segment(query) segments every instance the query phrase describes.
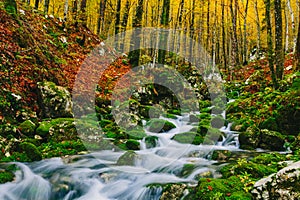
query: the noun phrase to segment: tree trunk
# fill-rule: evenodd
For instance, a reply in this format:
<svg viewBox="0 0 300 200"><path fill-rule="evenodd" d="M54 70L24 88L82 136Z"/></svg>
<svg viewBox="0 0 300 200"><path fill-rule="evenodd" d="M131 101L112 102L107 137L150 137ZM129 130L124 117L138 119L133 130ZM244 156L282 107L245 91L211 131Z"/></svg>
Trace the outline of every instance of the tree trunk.
<svg viewBox="0 0 300 200"><path fill-rule="evenodd" d="M134 41L134 48L138 50L131 50L129 54L130 63L131 63L133 67L139 66L140 60L140 48L139 50L140 44L140 39L141 39L138 35L132 34L131 39L131 41ZM138 0L138 4L137 4L135 16L133 22L133 28L141 28L142 26L143 8L143 0Z"/></svg>
<svg viewBox="0 0 300 200"><path fill-rule="evenodd" d="M225 24L225 7L224 0L222 0L221 5L222 3L222 47L223 59L224 69L226 73L228 69L227 68L227 57L226 42Z"/></svg>
<svg viewBox="0 0 300 200"><path fill-rule="evenodd" d="M120 31L119 32L121 24L120 22L121 6L121 0L117 0L116 12L115 27L115 35L119 33Z"/></svg>
<svg viewBox="0 0 300 200"><path fill-rule="evenodd" d="M49 6L49 4L50 0L45 0L44 3L44 13L47 14L48 14Z"/></svg>
<svg viewBox="0 0 300 200"><path fill-rule="evenodd" d="M80 5L80 9L81 13L80 20L83 26L87 26L87 16L86 12L87 0L82 0Z"/></svg>
<svg viewBox="0 0 300 200"><path fill-rule="evenodd" d="M254 8L256 17L256 21L257 37L257 42L256 46L257 44L256 51L256 57L257 59L260 53L261 43L261 32L260 19L258 9L258 4L257 0L255 0L254 4Z"/></svg>
<svg viewBox="0 0 300 200"><path fill-rule="evenodd" d="M69 5L68 4L68 0L65 0L64 7L64 22L66 22L68 17L68 11Z"/></svg>
<svg viewBox="0 0 300 200"><path fill-rule="evenodd" d="M243 51L243 64L246 65L247 63L247 55L248 57L247 50L247 22L248 6L249 0L246 0L246 4L244 18L244 28L243 26L244 30L243 29L244 33L244 35L243 48L244 46Z"/></svg>
<svg viewBox="0 0 300 200"><path fill-rule="evenodd" d="M163 3L163 10L161 18L160 23L162 27L167 28L169 24L169 20L170 6L170 0L164 0ZM166 51L164 50L159 49L158 54L158 62L162 64L164 63L166 54ZM160 38L160 42L159 40L160 45L165 45L162 43L166 43L168 39L166 35L164 34L163 33L161 37Z"/></svg>
<svg viewBox="0 0 300 200"><path fill-rule="evenodd" d="M270 0L265 0L266 17L267 29L267 36L268 54L268 58L269 66L271 73L271 75L274 87L277 88L277 80L274 68L273 57L273 47L272 34L271 17L270 11L271 9L271 5Z"/></svg>
<svg viewBox="0 0 300 200"><path fill-rule="evenodd" d="M237 16L238 4L237 0L234 0L234 6L233 4L233 0L231 0L230 8L231 12L232 22L232 42L231 59L231 65L234 67L238 65L239 63L238 47L237 32Z"/></svg>
<svg viewBox="0 0 300 200"><path fill-rule="evenodd" d="M275 53L276 71L277 80L281 80L283 78L284 64L284 53L282 39L282 15L281 10L282 12L281 5L281 0L274 0L275 12Z"/></svg>
<svg viewBox="0 0 300 200"><path fill-rule="evenodd" d="M105 14L106 4L106 0L100 0L99 17L97 23L97 35L102 34L102 32L104 28L104 20Z"/></svg>
<svg viewBox="0 0 300 200"><path fill-rule="evenodd" d="M298 25L298 31L297 40L295 48L294 63L294 67L295 71L299 71L300 69L300 25ZM300 20L300 11L298 11L299 15L298 13L298 17Z"/></svg>
<svg viewBox="0 0 300 200"><path fill-rule="evenodd" d="M291 5L290 0L287 0L286 5L287 3L287 10L289 11L291 19L292 26L292 30L293 44L293 52L295 52L295 48L297 40L296 31L295 23L295 19L293 9Z"/></svg>
<svg viewBox="0 0 300 200"><path fill-rule="evenodd" d="M35 4L34 8L37 9L38 9L39 5L39 1L41 0L35 0Z"/></svg>

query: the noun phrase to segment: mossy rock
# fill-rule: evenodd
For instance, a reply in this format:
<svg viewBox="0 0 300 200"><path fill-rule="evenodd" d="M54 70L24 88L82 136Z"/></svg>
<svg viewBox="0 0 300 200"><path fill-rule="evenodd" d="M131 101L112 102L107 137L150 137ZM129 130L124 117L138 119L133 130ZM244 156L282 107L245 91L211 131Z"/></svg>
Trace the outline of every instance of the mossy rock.
<svg viewBox="0 0 300 200"><path fill-rule="evenodd" d="M200 120L198 116L196 115L191 114L189 117L189 122L193 123L198 122L200 121L198 120Z"/></svg>
<svg viewBox="0 0 300 200"><path fill-rule="evenodd" d="M42 159L42 155L41 153L35 145L31 143L27 142L24 142L20 144L20 147L23 152L25 152L28 157L31 161L38 161Z"/></svg>
<svg viewBox="0 0 300 200"><path fill-rule="evenodd" d="M239 191L235 192L229 194L231 195L227 198L225 199L228 200L252 200L253 198L253 196L249 193L247 193L243 191Z"/></svg>
<svg viewBox="0 0 300 200"><path fill-rule="evenodd" d="M18 126L18 128L24 135L29 136L34 136L35 132L36 125L30 120L27 120L23 122Z"/></svg>
<svg viewBox="0 0 300 200"><path fill-rule="evenodd" d="M119 159L118 158L117 165L134 165L135 163L136 158L137 160L137 154L133 151L129 151L125 152Z"/></svg>
<svg viewBox="0 0 300 200"><path fill-rule="evenodd" d="M172 123L166 120L160 119L151 119L151 120L147 122L147 126L149 127L149 131L151 132L160 133L166 132L174 128L176 128L176 126Z"/></svg>
<svg viewBox="0 0 300 200"><path fill-rule="evenodd" d="M232 152L228 150L214 150L214 151L212 155L211 159L219 161L228 161L232 155Z"/></svg>
<svg viewBox="0 0 300 200"><path fill-rule="evenodd" d="M276 172L276 168L264 165L265 164L259 164L244 160L245 159L241 159L236 163L234 163L227 165L220 170L224 178L227 178L231 176L239 175L245 173L246 173L250 174L252 178L263 178L263 177L271 174Z"/></svg>
<svg viewBox="0 0 300 200"><path fill-rule="evenodd" d="M222 139L224 135L224 133L222 133L219 129L215 128L213 128L209 127L203 142L205 144L214 144L218 141L222 141Z"/></svg>
<svg viewBox="0 0 300 200"><path fill-rule="evenodd" d="M275 131L271 131L266 129L262 129L264 130L261 130L261 139L259 147L265 149L273 150L276 151L280 151L284 150L284 146L285 140L284 136L280 133Z"/></svg>
<svg viewBox="0 0 300 200"><path fill-rule="evenodd" d="M160 198L160 200L180 200L184 196L184 192L187 187L187 185L186 184L178 183L170 183L172 184L167 184L163 186L163 189L162 194Z"/></svg>
<svg viewBox="0 0 300 200"><path fill-rule="evenodd" d="M3 184L7 182L12 182L14 180L15 176L13 172L5 170L0 170L0 184Z"/></svg>
<svg viewBox="0 0 300 200"><path fill-rule="evenodd" d="M156 147L158 138L157 136L149 136L145 137L145 140L146 148L152 148Z"/></svg>
<svg viewBox="0 0 300 200"><path fill-rule="evenodd" d="M200 113L199 117L201 120L205 119L210 120L211 118L211 114L207 113L203 112L205 113Z"/></svg>
<svg viewBox="0 0 300 200"><path fill-rule="evenodd" d="M180 143L184 143L198 145L202 143L203 143L203 137L195 132L184 132L186 133L181 133L174 135L171 139L176 141Z"/></svg>
<svg viewBox="0 0 300 200"><path fill-rule="evenodd" d="M184 164L184 165L180 173L180 176L184 177L190 175L196 167L195 164Z"/></svg>
<svg viewBox="0 0 300 200"><path fill-rule="evenodd" d="M40 122L40 123L37 129L36 130L36 134L42 137L43 137L43 138L48 136L49 132L50 129L53 124L52 124L48 121L44 121Z"/></svg>
<svg viewBox="0 0 300 200"><path fill-rule="evenodd" d="M244 132L240 133L238 139L239 139L240 147L241 149L245 149L252 150L257 148L260 142L260 131L259 129L255 127L251 127L246 130L246 132Z"/></svg>
<svg viewBox="0 0 300 200"><path fill-rule="evenodd" d="M141 105L139 108L139 115L146 119L153 118L159 118L159 117L162 113L163 111L160 109L154 106L146 105Z"/></svg>
<svg viewBox="0 0 300 200"><path fill-rule="evenodd" d="M134 129L126 131L126 135L127 134L129 139L141 140L142 139L148 135L146 134L144 129L142 127L138 126L134 128Z"/></svg>
<svg viewBox="0 0 300 200"><path fill-rule="evenodd" d="M140 150L140 143L137 141L133 139L128 139L130 140L127 140L125 144L126 144L126 147L130 150Z"/></svg>
<svg viewBox="0 0 300 200"><path fill-rule="evenodd" d="M171 119L177 119L178 117L176 115L168 113L166 113L162 115L163 117Z"/></svg>
<svg viewBox="0 0 300 200"><path fill-rule="evenodd" d="M218 129L222 127L227 125L228 124L224 118L221 116L220 115L213 117L211 120L211 126L215 128L219 128Z"/></svg>
<svg viewBox="0 0 300 200"><path fill-rule="evenodd" d="M167 111L169 114L180 115L181 115L181 111L176 109L171 109Z"/></svg>
<svg viewBox="0 0 300 200"><path fill-rule="evenodd" d="M274 131L278 131L279 130L277 122L275 118L274 117L270 117L264 120L263 121L263 122L259 124L259 128L262 129L266 129Z"/></svg>

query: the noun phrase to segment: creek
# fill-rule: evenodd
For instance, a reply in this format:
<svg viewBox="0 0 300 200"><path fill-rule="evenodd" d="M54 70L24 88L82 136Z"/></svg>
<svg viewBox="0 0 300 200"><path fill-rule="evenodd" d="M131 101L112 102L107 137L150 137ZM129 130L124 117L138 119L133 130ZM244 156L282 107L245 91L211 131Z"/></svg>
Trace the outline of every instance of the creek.
<svg viewBox="0 0 300 200"><path fill-rule="evenodd" d="M185 183L191 186L197 184L197 178L205 176L216 177L220 177L217 171L220 164L210 159L211 153L215 150L221 150L240 151L236 133L230 131L230 126L219 129L223 132L223 139L218 141L215 145L196 145L179 143L170 139L176 134L189 131L198 124L189 123L189 115L186 114L175 119L165 119L175 124L177 127L165 133L153 133L146 130L147 135L155 136L158 138L156 146L152 148L146 148L145 140L140 140L140 150L135 151L135 162L127 165L118 165L117 161L125 152L110 150L101 151L83 155L70 156L63 158L53 158L31 163L15 163L18 167L15 181L0 185L0 200L46 200L50 199L61 200L71 200L71 199L84 200L158 200L162 194L162 189L161 185L169 183ZM182 171L187 164L193 165L193 169L183 174Z"/></svg>

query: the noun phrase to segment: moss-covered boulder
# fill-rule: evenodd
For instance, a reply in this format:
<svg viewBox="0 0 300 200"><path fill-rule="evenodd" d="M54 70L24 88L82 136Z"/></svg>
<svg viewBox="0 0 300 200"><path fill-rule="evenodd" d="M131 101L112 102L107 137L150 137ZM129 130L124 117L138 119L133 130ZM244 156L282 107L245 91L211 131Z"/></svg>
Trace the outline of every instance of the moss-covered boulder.
<svg viewBox="0 0 300 200"><path fill-rule="evenodd" d="M248 129L244 132L240 133L238 138L239 140L240 148L242 149L246 149L250 150L255 149L259 146L260 140L260 130L258 128L252 127L250 128L246 128Z"/></svg>
<svg viewBox="0 0 300 200"><path fill-rule="evenodd" d="M176 126L172 123L166 120L160 119L151 119L151 120L147 122L148 129L150 132L161 133L166 132L174 128L176 128Z"/></svg>
<svg viewBox="0 0 300 200"><path fill-rule="evenodd" d="M232 154L232 152L228 150L214 150L212 156L210 157L214 160L217 160L222 162L223 161L227 161L231 158Z"/></svg>
<svg viewBox="0 0 300 200"><path fill-rule="evenodd" d="M173 136L171 139L176 141L180 143L184 143L198 145L202 143L203 143L204 138L196 132L183 132L185 133L180 133Z"/></svg>
<svg viewBox="0 0 300 200"><path fill-rule="evenodd" d="M264 129L262 130L261 131L261 140L259 146L261 148L271 150L279 151L284 150L284 145L285 141L284 140L285 138L279 132L267 130L268 129Z"/></svg>
<svg viewBox="0 0 300 200"><path fill-rule="evenodd" d="M40 115L44 118L50 118L67 117L71 117L73 116L72 109L72 100L70 92L65 88L60 86L57 86L55 83L51 82L38 82L38 101L41 111Z"/></svg>
<svg viewBox="0 0 300 200"><path fill-rule="evenodd" d="M251 194L244 191L244 184L241 180L241 179L235 176L226 179L201 178L198 183L196 187L191 189L189 194L183 199L188 200L200 199L202 200L219 199L234 200L238 200L242 199L245 200L249 200L253 199Z"/></svg>
<svg viewBox="0 0 300 200"><path fill-rule="evenodd" d="M234 163L232 163L223 167L220 171L222 174L223 178L229 178L230 176L234 176L247 173L247 174L251 175L252 178L261 178L265 176L269 175L275 172L276 172L276 168L275 168L272 166L267 166L263 164L255 163L251 161L247 161L246 159L239 159Z"/></svg>
<svg viewBox="0 0 300 200"><path fill-rule="evenodd" d="M24 142L20 144L20 148L22 152L26 153L27 157L32 161L38 161L42 159L42 155L41 153L35 145L31 143L27 142Z"/></svg>
<svg viewBox="0 0 300 200"><path fill-rule="evenodd" d="M157 136L149 136L145 137L145 140L146 148L152 148L156 147L158 138Z"/></svg>
<svg viewBox="0 0 300 200"><path fill-rule="evenodd" d="M24 135L29 136L34 136L35 132L36 125L30 120L27 120L23 122L18 126L18 128Z"/></svg>
<svg viewBox="0 0 300 200"><path fill-rule="evenodd" d="M130 140L127 140L125 144L126 144L126 147L130 150L139 150L140 148L140 143L137 141L133 139L128 139Z"/></svg>
<svg viewBox="0 0 300 200"><path fill-rule="evenodd" d="M13 172L2 169L0 169L0 184L7 183L5 182L10 182L14 180L15 176Z"/></svg>
<svg viewBox="0 0 300 200"><path fill-rule="evenodd" d="M49 122L51 121L43 121L39 123L39 125L36 130L36 134L42 137L44 137L48 136L49 132L50 129L53 124L51 123Z"/></svg>
<svg viewBox="0 0 300 200"><path fill-rule="evenodd" d="M129 151L125 152L122 156L121 155L117 162L117 165L134 165L136 158L137 160L138 155L133 151Z"/></svg>

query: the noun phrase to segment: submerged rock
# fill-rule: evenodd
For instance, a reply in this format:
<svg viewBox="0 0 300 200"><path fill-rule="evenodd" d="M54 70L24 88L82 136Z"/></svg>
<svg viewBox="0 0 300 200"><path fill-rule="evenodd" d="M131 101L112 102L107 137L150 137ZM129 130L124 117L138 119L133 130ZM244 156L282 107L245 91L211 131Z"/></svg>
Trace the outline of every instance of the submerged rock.
<svg viewBox="0 0 300 200"><path fill-rule="evenodd" d="M45 118L50 118L67 117L71 117L73 116L72 109L72 100L70 92L65 88L60 86L55 85L53 82L39 82L38 85L38 91L39 103L38 101L41 111L41 116Z"/></svg>
<svg viewBox="0 0 300 200"><path fill-rule="evenodd" d="M275 199L282 200L286 199L290 200L299 199L300 197L300 161L298 161L282 169L276 173L262 179L255 183L254 188L251 192L255 199L263 199L261 200L270 199Z"/></svg>

